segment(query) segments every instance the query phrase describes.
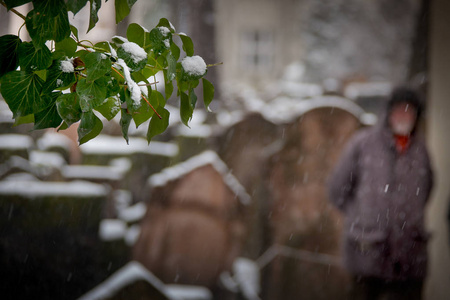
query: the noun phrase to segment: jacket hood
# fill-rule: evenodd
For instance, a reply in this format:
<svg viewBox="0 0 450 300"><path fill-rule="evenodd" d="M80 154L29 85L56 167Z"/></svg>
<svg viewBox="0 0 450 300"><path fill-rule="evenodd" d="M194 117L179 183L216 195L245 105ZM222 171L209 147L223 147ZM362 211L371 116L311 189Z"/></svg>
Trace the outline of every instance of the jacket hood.
<svg viewBox="0 0 450 300"><path fill-rule="evenodd" d="M394 105L396 104L405 102L415 107L417 111L417 115L414 130L413 128L412 134L414 134L421 115L423 111L423 105L424 107L423 101L419 95L414 89L407 87L398 87L393 90L390 95L386 102L384 113L382 116L381 120L383 120L382 125L384 129L389 129L388 117Z"/></svg>

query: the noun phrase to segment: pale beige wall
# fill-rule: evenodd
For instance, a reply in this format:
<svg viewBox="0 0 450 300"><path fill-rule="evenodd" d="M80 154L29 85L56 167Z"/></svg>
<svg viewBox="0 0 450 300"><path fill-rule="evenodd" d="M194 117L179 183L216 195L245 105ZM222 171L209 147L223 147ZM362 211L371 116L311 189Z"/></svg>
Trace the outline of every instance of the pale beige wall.
<svg viewBox="0 0 450 300"><path fill-rule="evenodd" d="M428 97L428 113L427 117L429 146L435 170L435 186L431 202L428 208L427 224L433 235L430 245L430 260L429 276L426 291L426 299L433 300L450 299L450 243L448 237L449 224L446 219L450 197L450 0L432 0L430 55L430 81Z"/></svg>
<svg viewBox="0 0 450 300"><path fill-rule="evenodd" d="M295 60L300 60L302 55L301 23L304 10L304 1L282 0L277 1L269 0L217 0L215 4L216 18L217 23L216 30L217 56L220 61L224 62L224 65L220 67L220 82L227 84L237 84L244 82L254 84L263 84L278 78L286 66ZM274 33L274 50L276 54L273 61L273 68L270 73L262 72L256 74L248 72L240 66L240 34L248 29L268 30Z"/></svg>

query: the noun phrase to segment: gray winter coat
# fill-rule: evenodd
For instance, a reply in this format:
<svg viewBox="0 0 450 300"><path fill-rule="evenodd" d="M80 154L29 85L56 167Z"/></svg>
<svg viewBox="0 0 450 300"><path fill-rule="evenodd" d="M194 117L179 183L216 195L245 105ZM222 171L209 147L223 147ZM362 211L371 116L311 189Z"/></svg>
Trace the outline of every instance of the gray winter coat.
<svg viewBox="0 0 450 300"><path fill-rule="evenodd" d="M432 174L429 158L424 142L415 136L411 136L411 144L405 153L398 154L395 148L395 141L386 122L381 122L377 126L359 131L350 141L330 178L330 201L343 212L345 219L343 234L344 264L353 275L370 276L391 280L422 279L426 276L427 262L427 254L426 247L428 236L424 229L424 208L429 196L432 185Z"/></svg>

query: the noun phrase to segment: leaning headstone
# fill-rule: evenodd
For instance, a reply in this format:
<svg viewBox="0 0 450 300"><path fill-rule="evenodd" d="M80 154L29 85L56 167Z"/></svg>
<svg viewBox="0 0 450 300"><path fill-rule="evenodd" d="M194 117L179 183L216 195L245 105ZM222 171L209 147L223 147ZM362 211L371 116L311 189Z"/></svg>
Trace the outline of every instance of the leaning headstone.
<svg viewBox="0 0 450 300"><path fill-rule="evenodd" d="M206 151L182 163L178 164L150 177L148 181L151 191L149 195L147 212L141 224L141 233L133 251L135 260L139 261L166 283L200 285L208 287L216 287L218 277L222 271L230 269L233 261L240 251L244 236L243 216L245 208L250 202L250 197L224 164L214 152Z"/></svg>
<svg viewBox="0 0 450 300"><path fill-rule="evenodd" d="M28 159L29 154L28 152L30 148L34 145L34 141L31 137L27 135L15 134L0 134L0 164L3 163L13 156L18 156L23 158Z"/></svg>
<svg viewBox="0 0 450 300"><path fill-rule="evenodd" d="M300 114L285 128L284 145L279 151L271 156L269 171L270 192L272 199L270 225L272 232L272 242L312 253L340 256L341 218L337 210L332 207L327 198L327 176L338 159L347 140L361 125L360 118L365 112L349 100L329 96L309 100L299 110ZM310 299L343 299L347 297L344 287L347 279L342 269L338 266L324 265L313 261L289 258L277 258L266 271L272 272L268 275L270 284L263 287L272 299L296 299L298 294Z"/></svg>
<svg viewBox="0 0 450 300"><path fill-rule="evenodd" d="M249 231L249 237L246 241L243 255L255 259L260 255L267 243L267 234L266 221L269 213L267 203L271 200L268 199L267 186L264 176L262 176L266 171L268 159L279 147L282 133L279 126L267 120L261 114L254 113L243 116L239 121L227 127L222 134L220 134L216 140L219 155L231 170L233 174L252 196L253 200L248 210L248 214L246 218L246 226Z"/></svg>

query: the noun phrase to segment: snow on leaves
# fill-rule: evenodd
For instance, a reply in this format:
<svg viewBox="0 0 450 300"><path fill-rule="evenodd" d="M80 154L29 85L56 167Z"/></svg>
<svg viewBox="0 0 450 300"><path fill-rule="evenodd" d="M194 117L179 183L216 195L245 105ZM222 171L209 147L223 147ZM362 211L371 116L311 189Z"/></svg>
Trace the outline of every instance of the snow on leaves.
<svg viewBox="0 0 450 300"><path fill-rule="evenodd" d="M194 47L191 39L185 34L177 34L172 24L164 18L150 31L134 23L129 25L126 38L117 36L108 41L93 44L78 39L78 29L68 23L68 10L75 14L88 4L90 9L90 22L88 31L92 29L98 20L98 11L101 6L101 0L39 0L25 1L4 1L9 9L16 7L20 3L32 2L33 8L25 18L25 25L31 37L32 42L24 42L16 35L5 35L0 37L0 92L13 113L16 124L35 122L35 129L54 127L64 130L79 121L78 134L80 145L97 136L104 127L100 115L110 122L120 111L120 124L122 128L123 137L128 141L128 128L132 121L138 126L148 121L147 142L155 136L164 132L169 124L169 112L165 107L176 86L181 119L187 127L198 99L194 90L202 79L205 106L208 107L214 96L214 86L204 78L207 72L207 65L201 57L194 55ZM135 0L115 0L116 22L120 21L128 14ZM165 87L164 95L153 86L157 73L164 74L161 84ZM173 40L177 36L186 55L182 56L180 49Z"/></svg>

